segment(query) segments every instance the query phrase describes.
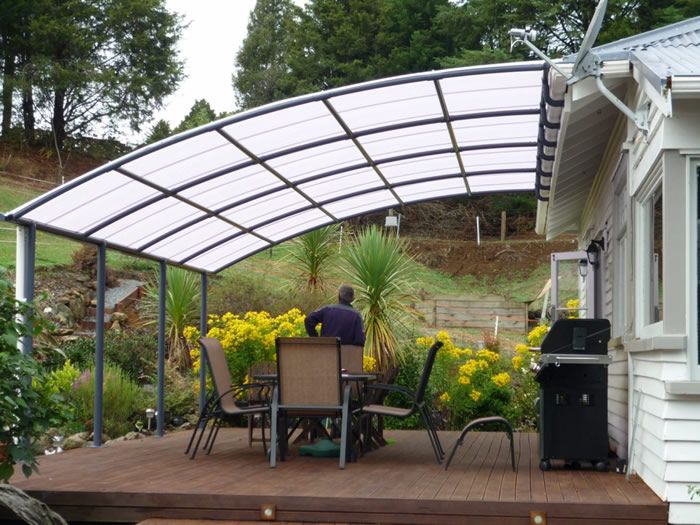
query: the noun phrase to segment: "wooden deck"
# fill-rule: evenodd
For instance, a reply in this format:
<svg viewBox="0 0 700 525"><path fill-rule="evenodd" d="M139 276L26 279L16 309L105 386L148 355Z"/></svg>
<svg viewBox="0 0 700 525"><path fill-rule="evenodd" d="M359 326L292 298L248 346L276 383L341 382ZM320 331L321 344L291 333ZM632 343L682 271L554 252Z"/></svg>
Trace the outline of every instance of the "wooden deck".
<svg viewBox="0 0 700 525"><path fill-rule="evenodd" d="M516 472L511 471L507 438L501 433L476 433L468 437L447 471L436 464L425 431L391 431L386 434L392 443L339 471L336 458L306 458L294 454L274 470L270 469L259 442L249 449L244 429L222 429L212 455L189 460L183 453L190 432L175 432L168 436L121 443L99 449L81 449L41 458L41 473L28 479L16 475L11 482L30 493L73 522L138 522L150 518L199 520L206 519L239 522L260 520L261 505L274 504L278 522L354 523L489 524L507 525L529 524L532 510L546 513L547 525L594 523L598 525L642 524L646 525L667 523L667 507L638 477L627 483L623 474L586 471L553 470L543 473L538 469L537 434L516 434ZM447 432L440 435L448 453L458 433Z"/></svg>

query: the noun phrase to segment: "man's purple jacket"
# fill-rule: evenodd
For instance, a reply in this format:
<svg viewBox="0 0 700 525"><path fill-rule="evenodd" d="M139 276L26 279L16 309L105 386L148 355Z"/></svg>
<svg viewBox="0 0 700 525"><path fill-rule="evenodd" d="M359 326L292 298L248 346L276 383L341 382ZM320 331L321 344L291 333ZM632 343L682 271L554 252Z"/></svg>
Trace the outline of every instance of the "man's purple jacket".
<svg viewBox="0 0 700 525"><path fill-rule="evenodd" d="M318 335L316 331L316 327L320 322L322 325L320 336L340 337L341 344L364 346L365 337L362 317L359 312L349 305L343 304L334 304L325 306L308 314L305 320L305 327L308 335L313 337Z"/></svg>

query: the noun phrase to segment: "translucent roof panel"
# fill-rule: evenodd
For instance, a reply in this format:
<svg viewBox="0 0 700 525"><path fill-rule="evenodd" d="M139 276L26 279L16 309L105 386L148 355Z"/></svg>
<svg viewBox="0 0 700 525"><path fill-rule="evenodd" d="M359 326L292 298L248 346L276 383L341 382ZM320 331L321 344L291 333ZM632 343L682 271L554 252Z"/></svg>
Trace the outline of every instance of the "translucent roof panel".
<svg viewBox="0 0 700 525"><path fill-rule="evenodd" d="M486 193L503 192L520 191L529 189L534 185L535 175L534 171L531 173L514 173L494 175L486 175L467 177L470 188L473 193Z"/></svg>
<svg viewBox="0 0 700 525"><path fill-rule="evenodd" d="M503 169L526 168L534 168L536 164L536 146L531 147L517 148L500 148L476 150L462 153L462 158L467 174L472 171L497 170Z"/></svg>
<svg viewBox="0 0 700 525"><path fill-rule="evenodd" d="M344 136L344 130L322 102L312 102L301 106L296 106L284 109L255 118L243 120L224 127L223 130L246 148L263 157L273 153L298 147L331 137Z"/></svg>
<svg viewBox="0 0 700 525"><path fill-rule="evenodd" d="M443 149L452 147L451 141L447 125L442 123L406 128L402 128L361 137L359 141L372 158L377 159L392 157L429 150Z"/></svg>
<svg viewBox="0 0 700 525"><path fill-rule="evenodd" d="M396 190L398 194L404 202L420 201L449 196L454 196L464 194L465 190L465 182L462 176L458 177L433 181L425 182L398 187Z"/></svg>
<svg viewBox="0 0 700 525"><path fill-rule="evenodd" d="M182 259L191 255L204 245L215 243L220 240L235 233L239 233L240 229L234 227L230 224L217 218L208 218L188 227L184 227L176 233L161 241L153 245L152 252L157 256L170 259Z"/></svg>
<svg viewBox="0 0 700 525"><path fill-rule="evenodd" d="M410 158L381 164L379 168L391 184L409 180L418 180L425 178L443 175L456 175L461 173L458 158L455 153L445 153L443 154L433 155L416 158Z"/></svg>
<svg viewBox="0 0 700 525"><path fill-rule="evenodd" d="M186 203L175 198L165 198L131 213L124 217L111 223L95 232L95 237L106 240L110 240L121 245L136 249L167 231L177 234L180 226L194 219L205 216L205 212L197 209Z"/></svg>
<svg viewBox="0 0 700 525"><path fill-rule="evenodd" d="M142 157L124 165L123 169L162 187L171 189L183 183L194 180L204 175L223 170L231 169L235 166L250 160L250 158L233 145L226 139L216 132L209 132L175 144Z"/></svg>
<svg viewBox="0 0 700 525"><path fill-rule="evenodd" d="M301 184L297 187L307 195L318 202L321 202L343 196L349 193L373 188L377 189L386 186L377 173L373 168L363 168L315 179L309 182Z"/></svg>
<svg viewBox="0 0 700 525"><path fill-rule="evenodd" d="M372 97L367 97L365 92L360 92L334 97L330 101L345 123L352 129L359 131L384 125L411 122L416 120L442 116L442 111L434 83L430 81L423 81L378 88L373 90Z"/></svg>
<svg viewBox="0 0 700 525"><path fill-rule="evenodd" d="M246 199L275 188L287 187L280 179L262 166L255 164L230 173L207 180L179 192L180 195L202 206L210 208L217 209L228 204Z"/></svg>
<svg viewBox="0 0 700 525"><path fill-rule="evenodd" d="M136 150L39 197L5 215L5 219L90 242L104 242L109 247L200 271L216 272L267 247L323 225L362 214L421 201L490 192L534 190L544 66L541 62L522 62L440 70L378 80L276 102L233 115Z"/></svg>

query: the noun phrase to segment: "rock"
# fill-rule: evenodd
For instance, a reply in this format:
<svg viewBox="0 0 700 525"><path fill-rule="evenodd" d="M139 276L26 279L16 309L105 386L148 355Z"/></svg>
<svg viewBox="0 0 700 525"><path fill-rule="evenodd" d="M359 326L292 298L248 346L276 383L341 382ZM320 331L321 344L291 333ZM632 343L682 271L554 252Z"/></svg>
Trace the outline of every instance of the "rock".
<svg viewBox="0 0 700 525"><path fill-rule="evenodd" d="M111 330L120 330L126 327L128 321L128 317L125 313L119 312L114 312L111 317L111 323L112 321Z"/></svg>
<svg viewBox="0 0 700 525"><path fill-rule="evenodd" d="M191 430L194 426L195 425L191 422L187 421L185 423L181 424L178 428L178 429L183 430Z"/></svg>
<svg viewBox="0 0 700 525"><path fill-rule="evenodd" d="M39 523L49 525L67 525L66 521L60 516L51 510L47 505L40 501L31 497L21 490L9 484L0 484L0 507L4 507L12 510L17 517L24 523Z"/></svg>
<svg viewBox="0 0 700 525"><path fill-rule="evenodd" d="M132 431L123 436L125 440L134 440L143 439L144 437L142 433Z"/></svg>
<svg viewBox="0 0 700 525"><path fill-rule="evenodd" d="M102 433L102 443L105 443L111 439L109 436L104 433ZM88 441L93 441L94 439L94 432L91 432L88 437Z"/></svg>
<svg viewBox="0 0 700 525"><path fill-rule="evenodd" d="M62 447L64 450L68 450L85 447L87 441L87 432L82 433L74 434L65 439Z"/></svg>
<svg viewBox="0 0 700 525"><path fill-rule="evenodd" d="M75 319L72 312L68 306L62 303L55 304L54 312L55 318L58 323L67 326L73 325L75 323Z"/></svg>

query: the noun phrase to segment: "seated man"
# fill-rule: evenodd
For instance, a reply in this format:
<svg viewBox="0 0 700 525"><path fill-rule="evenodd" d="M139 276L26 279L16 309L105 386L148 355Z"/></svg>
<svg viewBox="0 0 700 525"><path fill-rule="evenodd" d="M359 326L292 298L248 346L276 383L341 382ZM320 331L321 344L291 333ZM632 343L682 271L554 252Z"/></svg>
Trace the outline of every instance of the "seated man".
<svg viewBox="0 0 700 525"><path fill-rule="evenodd" d="M310 313L305 320L306 331L310 337L319 336L316 330L317 324L322 323L321 336L339 337L342 344L363 346L365 341L363 322L361 314L351 306L354 296L354 291L351 286L344 284L339 287L338 294L338 304L324 306Z"/></svg>

